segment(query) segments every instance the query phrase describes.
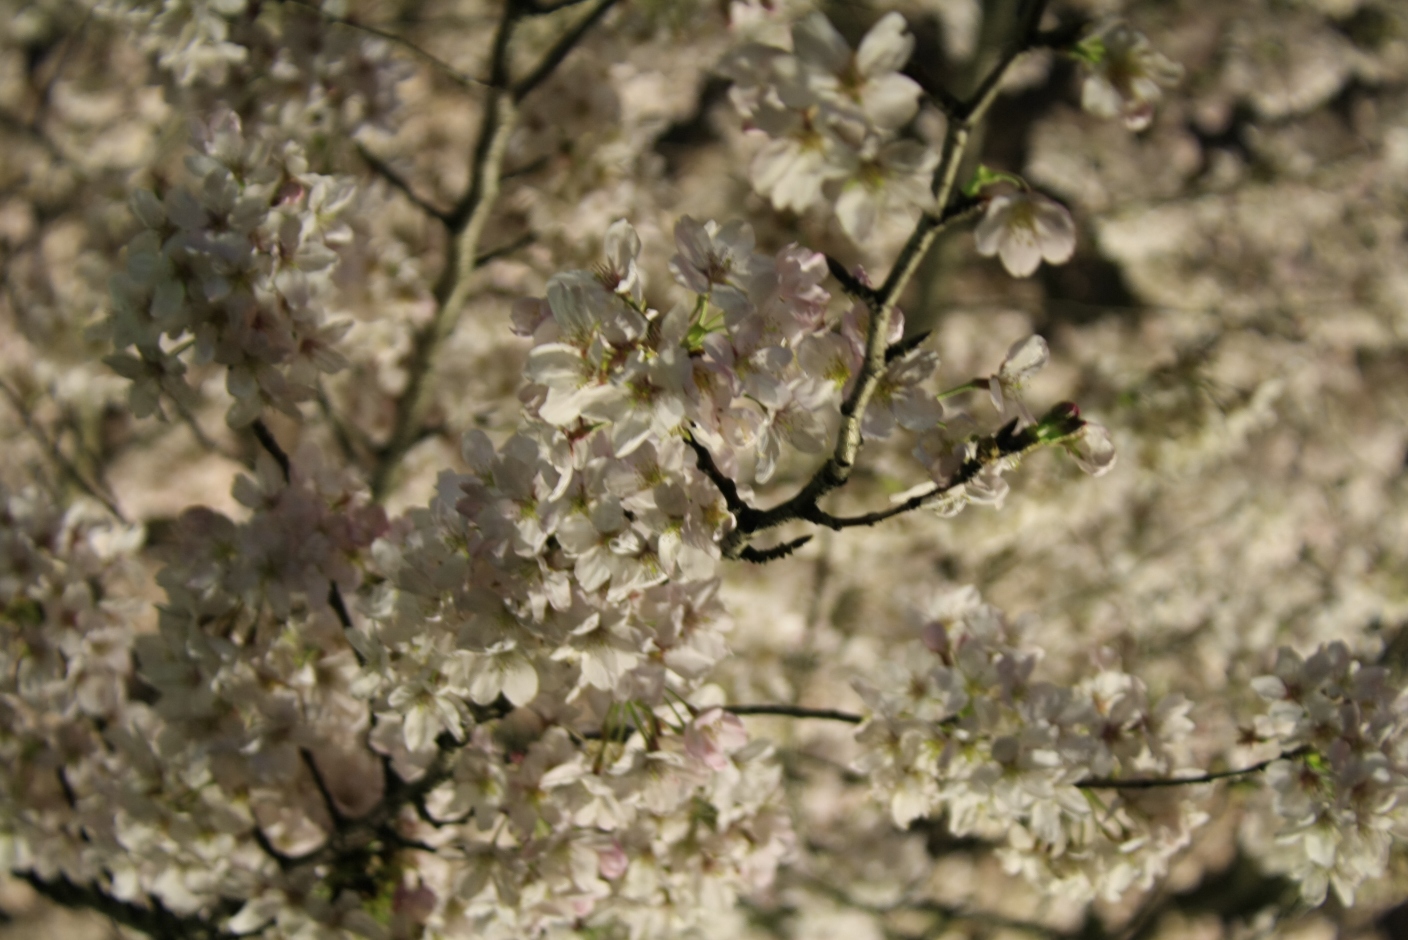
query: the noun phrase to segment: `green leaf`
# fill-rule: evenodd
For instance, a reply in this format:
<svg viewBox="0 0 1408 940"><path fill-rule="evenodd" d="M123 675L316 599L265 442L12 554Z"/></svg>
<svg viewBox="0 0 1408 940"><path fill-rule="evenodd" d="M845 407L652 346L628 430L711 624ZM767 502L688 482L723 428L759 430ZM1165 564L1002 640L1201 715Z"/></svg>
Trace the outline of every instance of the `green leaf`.
<svg viewBox="0 0 1408 940"><path fill-rule="evenodd" d="M1072 57L1092 67L1098 66L1105 60L1107 53L1102 37L1095 35L1084 39L1070 48L1069 53Z"/></svg>
<svg viewBox="0 0 1408 940"><path fill-rule="evenodd" d="M18 596L0 613L0 619L7 620L19 626L38 626L43 624L45 617L42 605L26 597Z"/></svg>
<svg viewBox="0 0 1408 940"><path fill-rule="evenodd" d="M1013 184L1024 190L1028 188L1026 181L1014 174L992 169L981 163L963 191L966 196L975 197L985 188L998 183L1005 182Z"/></svg>

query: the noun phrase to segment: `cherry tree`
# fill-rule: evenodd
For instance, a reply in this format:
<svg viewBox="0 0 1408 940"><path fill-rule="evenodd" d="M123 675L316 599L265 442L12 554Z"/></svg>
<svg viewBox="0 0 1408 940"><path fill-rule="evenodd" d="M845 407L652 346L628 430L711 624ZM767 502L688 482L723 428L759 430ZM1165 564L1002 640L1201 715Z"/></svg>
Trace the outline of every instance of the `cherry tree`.
<svg viewBox="0 0 1408 940"><path fill-rule="evenodd" d="M12 445L0 460L0 855L12 884L155 938L894 936L1364 935L1401 898L1408 817L1403 330L1408 143L1408 17L1387 1L1197 4L942 0L863 4L622 0L437 0L427 3L53 0L6 9L0 78L3 418Z"/></svg>

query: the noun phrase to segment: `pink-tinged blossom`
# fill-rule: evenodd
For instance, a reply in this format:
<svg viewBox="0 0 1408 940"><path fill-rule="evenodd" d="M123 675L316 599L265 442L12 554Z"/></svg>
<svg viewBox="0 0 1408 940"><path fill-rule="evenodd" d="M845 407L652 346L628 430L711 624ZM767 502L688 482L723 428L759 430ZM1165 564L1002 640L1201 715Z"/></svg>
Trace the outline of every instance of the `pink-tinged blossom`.
<svg viewBox="0 0 1408 940"><path fill-rule="evenodd" d="M1075 437L1064 445L1083 471L1093 476L1100 476L1112 470L1117 458L1117 452L1111 435L1108 429L1099 423L1087 421Z"/></svg>
<svg viewBox="0 0 1408 940"><path fill-rule="evenodd" d="M1145 36L1119 21L1113 21L1085 42L1096 45L1095 63L1087 65L1090 71L1083 83L1081 101L1084 110L1103 118L1120 118L1131 131L1143 130L1151 123L1155 107L1162 98L1162 89L1176 84L1183 77L1182 67L1153 49Z"/></svg>
<svg viewBox="0 0 1408 940"><path fill-rule="evenodd" d="M976 438L966 435L973 423L963 415L940 427L931 429L918 437L912 454L942 491L927 506L943 516L956 515L969 503L1001 507L1010 487L1002 475L1011 465L1006 459L991 462L981 461ZM968 464L979 460L978 466L970 472ZM959 478L966 473L967 480Z"/></svg>
<svg viewBox="0 0 1408 940"><path fill-rule="evenodd" d="M1019 393L1030 379L1049 362L1049 349L1045 340L1036 334L1012 344L997 373L988 379L988 388L994 406L999 412L1004 422L1015 416L1021 418L1021 427L1034 423L1034 418Z"/></svg>
<svg viewBox="0 0 1408 940"><path fill-rule="evenodd" d="M757 44L745 45L725 59L720 70L734 82L730 96L751 127L770 138L755 156L749 173L755 188L781 210L801 212L824 200L833 205L844 231L856 242L869 238L878 218L927 203L929 175L939 158L915 141L897 140L895 134L917 114L921 88L901 72L915 44L901 15L892 12L879 20L854 52L822 13L813 13L797 22L792 29L793 53Z"/></svg>
<svg viewBox="0 0 1408 940"><path fill-rule="evenodd" d="M778 396L767 404L763 421L758 430L753 477L760 484L770 479L775 471L784 441L803 452L811 454L820 453L827 447L837 412L834 387L808 377L778 388Z"/></svg>
<svg viewBox="0 0 1408 940"><path fill-rule="evenodd" d="M613 881L619 878L625 873L629 863L629 858L618 842L613 840L610 844L597 850L599 872L602 878Z"/></svg>
<svg viewBox="0 0 1408 940"><path fill-rule="evenodd" d="M645 316L629 304L626 299L606 289L596 275L583 271L568 271L554 276L547 286L547 300L563 342L576 346L586 352L601 355L596 345L603 343L616 347L628 346L645 334L647 327Z"/></svg>
<svg viewBox="0 0 1408 940"><path fill-rule="evenodd" d="M775 266L778 281L773 314L781 321L780 328L788 340L795 343L799 338L822 328L828 304L832 295L821 284L830 275L824 254L792 244L779 251L776 257Z"/></svg>
<svg viewBox="0 0 1408 940"><path fill-rule="evenodd" d="M1053 200L1035 193L1019 192L995 196L990 201L985 215L974 231L979 254L986 257L999 256L1004 267L1013 277L1026 277L1033 274L1043 259L1050 264L1062 264L1070 259L1075 250L1075 227L1069 212Z"/></svg>
<svg viewBox="0 0 1408 940"><path fill-rule="evenodd" d="M698 294L706 294L720 309L737 315L752 309L748 296L755 276L772 273L764 266L766 260L754 253L755 240L751 227L737 219L721 226L715 221L701 223L688 216L683 216L676 225L674 234L678 252L669 263L670 270L681 285Z"/></svg>
<svg viewBox="0 0 1408 940"><path fill-rule="evenodd" d="M933 392L923 387L938 368L939 360L935 353L925 350L907 355L888 364L878 383L862 424L862 431L866 438L881 439L888 438L897 425L909 431L922 432L934 427L943 417L943 408Z"/></svg>
<svg viewBox="0 0 1408 940"><path fill-rule="evenodd" d="M690 722L685 731L684 740L686 753L694 760L715 771L723 770L730 765L730 756L742 749L748 742L748 735L741 720L735 715L716 707L703 711Z"/></svg>

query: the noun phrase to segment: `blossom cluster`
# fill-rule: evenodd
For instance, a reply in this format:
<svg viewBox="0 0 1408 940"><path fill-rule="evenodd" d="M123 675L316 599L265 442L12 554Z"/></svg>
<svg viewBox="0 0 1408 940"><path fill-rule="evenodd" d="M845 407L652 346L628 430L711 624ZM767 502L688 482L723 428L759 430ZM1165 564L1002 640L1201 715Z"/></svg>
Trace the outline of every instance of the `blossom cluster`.
<svg viewBox="0 0 1408 940"><path fill-rule="evenodd" d="M1355 658L1343 642L1323 645L1307 658L1286 647L1278 650L1273 673L1254 679L1251 685L1266 704L1267 713L1257 716L1252 730L1257 741L1278 746L1282 755L1265 769L1275 815L1280 819L1273 864L1296 880L1309 903L1320 904L1331 886L1344 905L1352 905L1358 887L1385 872L1393 841L1408 835L1408 698L1385 666L1367 664Z"/></svg>
<svg viewBox="0 0 1408 940"><path fill-rule="evenodd" d="M266 5L248 0L106 0L96 8L99 16L130 31L142 48L199 112L221 106L232 107L259 125L278 129L279 136L309 145L355 132L365 125L385 125L396 106L395 86L410 74L393 56L389 41L344 29L329 29L321 12L291 4ZM230 95L231 88L242 89L238 97Z"/></svg>
<svg viewBox="0 0 1408 940"><path fill-rule="evenodd" d="M1133 887L1149 887L1207 817L1187 794L1118 790L1120 778L1175 777L1182 768L1178 745L1193 729L1188 701L1176 693L1155 700L1138 677L1104 668L1071 686L1037 679L1040 649L1021 645L1018 628L970 588L935 596L917 611L920 637L884 663L881 674L858 680L855 686L868 706L866 722L856 734L863 751L855 766L869 777L873 793L887 802L896 825L903 827L920 817L940 814L954 836L973 836L999 843L1003 866L1054 893L1084 901L1098 895L1115 899Z"/></svg>
<svg viewBox="0 0 1408 940"><path fill-rule="evenodd" d="M899 133L919 112L921 86L901 72L912 54L914 41L901 14L891 12L880 19L853 51L823 13L813 13L793 25L791 50L752 42L732 51L719 70L733 81L730 97L747 122L770 138L753 160L750 172L754 187L778 209L801 212L823 202L833 209L845 233L856 242L868 240L878 221L892 213L902 214L928 203L930 179L939 157L922 142L905 138Z"/></svg>
<svg viewBox="0 0 1408 940"><path fill-rule="evenodd" d="M662 312L645 307L637 259L641 242L629 225L617 222L606 239L607 262L600 272L569 272L552 278L546 299L521 300L515 310L515 330L534 339L526 373L536 389L525 401L528 412L559 432L600 426L614 456L622 460L650 441L646 468L662 447L666 468L685 473L679 506L711 502L712 487L692 464L677 457L684 434L709 448L722 471L742 484L770 480L785 442L809 454L822 451L837 421L841 390L859 365L865 338L855 317L839 332L827 318L826 263L820 254L789 245L772 258L755 252L752 229L739 221L722 226L685 217L675 228L677 254L671 262L673 277L694 296ZM716 553L709 545L734 522L720 517L706 526L684 526L681 533L700 532L704 540L691 539L695 549ZM936 403L913 419L921 427L933 425L940 413Z"/></svg>
<svg viewBox="0 0 1408 940"><path fill-rule="evenodd" d="M172 187L160 194L138 189L131 198L132 211L144 228L126 247L126 268L112 278L112 312L97 328L120 351L104 360L132 383L129 402L137 417L160 412L163 394L185 408L195 397L185 378L188 363L216 363L226 368L226 387L234 399L226 417L232 427L248 426L269 406L298 417L298 403L315 398L319 375L342 369L347 362L335 346L352 322L328 320L324 305L338 257L334 247L350 239L350 230L340 217L356 193L351 180L310 172L301 148L291 141L276 145L245 134L239 118L227 110L216 112L198 134L204 150L186 161L194 185Z"/></svg>
<svg viewBox="0 0 1408 940"><path fill-rule="evenodd" d="M513 621L511 598L484 599L511 580L511 566L480 582L496 565L484 539L472 567L468 547L431 523L430 533L455 564L429 567L429 552L396 546L381 508L367 505L349 477L320 467L315 450L303 449L283 469L270 457L236 483L235 496L252 514L240 524L207 509L190 510L177 522L158 581L168 593L156 632L134 637L111 604L94 602L88 582L135 544L134 536L75 510L63 516L30 493L6 500L6 636L6 749L19 772L6 774L5 858L8 867L101 887L118 900L154 898L176 915L223 913L228 930L280 939L338 930L373 939L393 936L367 906L383 895L391 921L452 936L523 936L582 922L624 923L635 937L676 932L737 891L762 886L791 848L790 824L779 804L780 770L731 714L674 697L612 702L621 666L641 657L647 620L657 636L655 671L692 675L719 653L713 585L665 586L638 600L633 621L577 618L586 605L609 606L574 583L576 610L555 611L540 628L561 636L555 649L513 630L532 655L578 650L581 656L543 655L543 693L514 673L482 638ZM352 820L383 819L377 838L395 841L395 858L379 859L352 891L347 872L312 862ZM373 600L368 625L353 631L342 598L358 590L374 539L390 578ZM436 705L472 719L431 742L428 756L421 740ZM418 591L420 604L394 614L386 603ZM470 524L452 504L436 506L466 533ZM425 783L417 804L396 795L418 780ZM145 690L140 701L127 700L132 680ZM566 673L582 674L590 683L575 688ZM388 564L399 550L409 569ZM416 761L439 755L434 770Z"/></svg>
<svg viewBox="0 0 1408 940"><path fill-rule="evenodd" d="M129 703L134 614L139 606L111 593L118 587L144 537L142 528L114 522L97 504L79 502L64 510L48 493L33 487L16 493L0 487L0 758L6 770L0 777L0 859L7 869L30 869L47 876L59 871L90 876L87 837L77 813L89 781L101 774L108 759L102 730L122 716Z"/></svg>
<svg viewBox="0 0 1408 940"><path fill-rule="evenodd" d="M693 172L720 142L698 131L715 88L699 71L747 20L788 44L747 46L724 60L735 104L767 139L753 166L753 186L785 213L831 207L846 234L877 257L890 216L975 213L978 251L1020 278L1076 255L1071 213L1012 173L979 175L940 212L928 200L935 162L918 86L902 74L915 44L897 13L881 16L854 52L809 1L614 5L540 3L468 0L433 20L390 8L209 0L100 3L97 28L35 27L63 3L33 6L0 43L29 57L0 82L7 180L41 147L47 161L0 204L0 248L31 256L56 290L32 289L7 269L4 429L31 425L0 471L6 481L35 453L82 487L172 428L125 437L111 388L55 366L64 328L103 304L63 289L70 265L96 284L120 268L104 327L138 415L175 403L196 430L229 404L196 394L212 363L228 378L236 432L272 407L297 416L315 389L351 464L344 476L304 445L286 463L261 424L258 465L233 491L244 516L194 509L153 531L145 560L164 556L160 618L120 576L141 535L85 504L66 509L34 490L0 491L0 853L12 874L269 940L360 937L869 934L936 915L935 931L991 933L975 915L1079 917L1078 904L1147 888L1149 928L1232 826L1199 827L1204 804L1226 812L1258 866L1296 878L1306 899L1367 903L1405 834L1400 678L1367 660L1364 625L1401 621L1401 370L1394 370L1403 244L1389 210L1402 202L1403 136L1396 97L1406 59L1386 0L1364 0L1351 20L1313 4L1191 29L1188 12L1160 10L1161 37L1187 52L1226 34L1188 109L1155 126L1151 113L1180 71L1128 26L1109 22L1067 51L1087 66L1081 104L1142 136L1057 105L987 138L1092 225L1079 270L1011 288L985 269L914 285L928 307L943 294L940 324L922 348L889 310L888 355L856 429L869 459L831 510L903 487L904 428L928 482L893 500L946 514L1008 497L1007 473L1035 445L1062 445L1088 473L1124 465L1099 488L1036 467L1014 511L817 537L797 558L764 568L725 565L775 493L833 451L844 403L861 382L877 292L862 271L837 277L858 302L844 307L825 287L828 258L798 246L763 254L745 224L680 221L665 289L642 276L654 260L625 222L611 226L603 264L549 276L621 215L651 238L684 210L724 218L731 187ZM495 16L541 49L580 22L590 37L518 108L492 157L476 151L464 195L465 127L490 30L440 29ZM145 73L112 68L111 85L144 93L152 124L206 115L187 178L77 149L102 127L99 51L131 45L150 54L166 103ZM1272 642L1346 638L1253 683L1270 707L1242 740L1273 760L1200 774L1229 727L1160 688L1216 703ZM925 604L904 645L867 605L934 572L1050 613L1028 631L967 591ZM486 178L502 179L461 259L483 259L450 332L422 331L455 268L433 274L468 201ZM840 710L722 704L796 700L843 706L853 660L865 656L859 739L787 724L776 754L735 713L858 718ZM449 433L475 420L428 505L391 520L363 494L358 475L392 468L408 491L453 459ZM361 157L388 184L354 201L343 170L353 132L394 117L398 126ZM1115 436L1065 405L1034 415L1023 389L1053 357L1042 391L1062 384L1116 419ZM157 190L131 200L143 232L127 250L93 219L128 217L110 198L135 176ZM780 245L813 219L763 214L757 242ZM976 39L979 3L937 4L951 55L963 9ZM1339 317L1299 316L1310 299L1356 284ZM391 91L421 36L430 81ZM420 436L415 459L382 458L389 428ZM1311 109L1352 81L1354 105L1329 121ZM751 892L758 915L732 932L717 916ZM1048 65L1040 52L992 87L1014 90ZM118 468L111 503L135 510L131 467ZM1057 4L1033 41L1071 36ZM1162 309L1094 307L1128 290ZM512 316L522 344L488 338L524 293ZM1223 776L1259 787L1202 802ZM1059 303L1028 315L1036 295L1060 282ZM1352 180L1356 210L1341 211L1334 180ZM937 349L962 384L939 392ZM738 595L754 571L767 571L753 605ZM324 432L309 414L278 437ZM369 325L344 336L332 306ZM358 373L318 389L347 356ZM973 419L990 396L1000 431ZM46 402L57 372L72 394ZM977 880L991 904L958 895Z"/></svg>
<svg viewBox="0 0 1408 940"><path fill-rule="evenodd" d="M23 833L23 844L41 873L59 872L76 883L96 883L124 901L154 898L179 915L207 911L256 891L280 869L259 843L294 847L316 841L327 813L310 776L310 766L323 769L351 808L377 774L376 762L364 747L366 711L349 690L357 663L330 605L333 589L352 592L361 580L356 557L386 525L381 509L360 505L343 475L316 470L305 452L287 482L271 460L261 467L257 479L241 476L234 493L253 512L243 524L207 509L191 509L178 520L165 550L171 561L157 576L167 595L155 629L131 638L119 655L143 694L112 713L98 735L100 756L82 777L70 773L70 805L50 819L48 831ZM82 833L81 848L68 858L57 853L54 828Z"/></svg>

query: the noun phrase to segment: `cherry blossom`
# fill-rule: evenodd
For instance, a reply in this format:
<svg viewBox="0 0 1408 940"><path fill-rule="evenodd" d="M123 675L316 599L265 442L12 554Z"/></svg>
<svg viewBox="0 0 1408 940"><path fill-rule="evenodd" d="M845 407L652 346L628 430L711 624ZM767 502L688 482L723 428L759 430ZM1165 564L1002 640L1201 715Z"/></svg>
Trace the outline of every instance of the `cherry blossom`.
<svg viewBox="0 0 1408 940"><path fill-rule="evenodd" d="M1017 192L992 197L985 214L975 232L978 253L986 257L999 256L1004 268L1015 277L1029 277L1044 259L1048 264L1062 264L1070 259L1075 250L1075 228L1069 212L1055 201L1035 193Z"/></svg>
<svg viewBox="0 0 1408 940"><path fill-rule="evenodd" d="M1300 899L1208 916L1211 931L1358 931L1403 892L1393 856L1404 833L1403 550L1401 323L1405 139L1394 112L1404 59L1376 4L1298 4L1275 17L1127 4L1152 39L1117 21L1089 31L1068 5L999 31L972 0L940 0L912 28L887 4L819 12L809 0L649 3L470 0L433 22L353 0L324 4L119 0L93 9L51 1L7 11L0 93L0 244L6 259L0 313L0 859L40 893L162 936L249 934L272 940L452 938L1059 933L1099 920L1108 933L1180 931L1176 902L1222 877L1230 838L1255 898L1293 882ZM978 251L1020 278L1074 257L1074 212L1090 225L1079 270L1023 284L942 245L976 220ZM1043 87L1054 52L1085 63L1083 105L1144 134L1095 123ZM1155 47L1185 50L1200 71L1177 121L1150 120L1180 73Z"/></svg>
<svg viewBox="0 0 1408 940"><path fill-rule="evenodd" d="M1183 75L1183 68L1153 49L1147 38L1123 22L1116 20L1106 24L1085 42L1092 47L1092 55L1085 60L1090 70L1082 86L1081 104L1086 111L1104 118L1119 117L1130 130L1139 131L1148 127L1165 88L1175 85Z"/></svg>

